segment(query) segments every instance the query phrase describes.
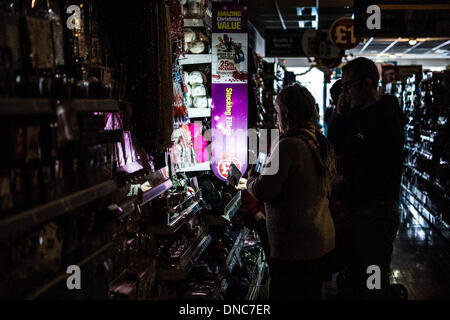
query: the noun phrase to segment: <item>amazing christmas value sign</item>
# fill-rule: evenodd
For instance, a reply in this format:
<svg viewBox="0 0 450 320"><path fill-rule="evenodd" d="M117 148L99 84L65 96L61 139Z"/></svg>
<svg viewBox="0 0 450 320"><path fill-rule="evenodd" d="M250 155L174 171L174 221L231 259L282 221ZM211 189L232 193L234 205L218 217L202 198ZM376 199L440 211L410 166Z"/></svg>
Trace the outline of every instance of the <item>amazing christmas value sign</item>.
<svg viewBox="0 0 450 320"><path fill-rule="evenodd" d="M212 158L212 170L219 179L223 180L227 179L229 166L233 161L243 174L247 167L247 86L248 72L247 67L248 63L247 6L245 1L234 2L213 2L212 63Z"/></svg>

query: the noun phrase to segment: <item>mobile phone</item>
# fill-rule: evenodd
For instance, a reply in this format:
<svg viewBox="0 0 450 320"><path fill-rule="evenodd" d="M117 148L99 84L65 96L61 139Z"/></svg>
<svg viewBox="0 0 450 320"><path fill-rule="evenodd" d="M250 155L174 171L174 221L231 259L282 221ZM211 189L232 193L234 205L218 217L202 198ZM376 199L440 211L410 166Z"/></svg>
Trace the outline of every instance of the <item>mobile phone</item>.
<svg viewBox="0 0 450 320"><path fill-rule="evenodd" d="M267 155L264 153L260 152L258 155L257 164L256 162L255 171L260 174L261 174L262 169L264 166L266 159Z"/></svg>
<svg viewBox="0 0 450 320"><path fill-rule="evenodd" d="M242 175L240 171L234 163L232 162L230 165L228 173L227 179L230 184L234 186L237 186Z"/></svg>

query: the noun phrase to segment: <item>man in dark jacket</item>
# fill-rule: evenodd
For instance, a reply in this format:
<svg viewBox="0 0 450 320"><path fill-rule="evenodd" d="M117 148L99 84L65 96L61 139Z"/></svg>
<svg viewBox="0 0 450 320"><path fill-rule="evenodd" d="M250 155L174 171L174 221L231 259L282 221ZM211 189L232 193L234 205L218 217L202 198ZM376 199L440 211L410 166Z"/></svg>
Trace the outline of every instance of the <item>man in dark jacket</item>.
<svg viewBox="0 0 450 320"><path fill-rule="evenodd" d="M344 66L342 79L343 93L342 97L348 105L350 111L341 115L335 119L335 130L330 132L330 139L335 145L337 153L340 158L340 168L343 179L340 189L339 197L351 222L351 227L345 236L349 239L350 249L350 276L355 297L369 298L374 297L386 298L389 292L389 276L391 256L399 218L396 205L399 192L403 159L404 130L405 118L396 98L392 96L379 96L377 90L379 74L375 64L370 59L358 58ZM379 278L377 270L381 271Z"/></svg>

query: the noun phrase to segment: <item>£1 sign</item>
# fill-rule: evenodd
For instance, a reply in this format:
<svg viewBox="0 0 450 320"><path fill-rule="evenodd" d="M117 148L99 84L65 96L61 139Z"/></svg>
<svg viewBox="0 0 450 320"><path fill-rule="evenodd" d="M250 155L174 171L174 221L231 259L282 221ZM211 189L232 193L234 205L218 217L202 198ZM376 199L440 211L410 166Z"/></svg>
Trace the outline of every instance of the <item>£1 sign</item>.
<svg viewBox="0 0 450 320"><path fill-rule="evenodd" d="M357 46L360 41L355 37L354 32L354 20L346 17L342 17L335 21L332 25L330 29L329 34L330 40L334 46L343 49L351 49Z"/></svg>
<svg viewBox="0 0 450 320"><path fill-rule="evenodd" d="M219 174L222 178L227 179L228 175L228 172L230 168L231 163L233 162L239 170L241 170L241 166L239 160L237 160L236 158L232 160L220 160L218 166L218 170L217 170Z"/></svg>

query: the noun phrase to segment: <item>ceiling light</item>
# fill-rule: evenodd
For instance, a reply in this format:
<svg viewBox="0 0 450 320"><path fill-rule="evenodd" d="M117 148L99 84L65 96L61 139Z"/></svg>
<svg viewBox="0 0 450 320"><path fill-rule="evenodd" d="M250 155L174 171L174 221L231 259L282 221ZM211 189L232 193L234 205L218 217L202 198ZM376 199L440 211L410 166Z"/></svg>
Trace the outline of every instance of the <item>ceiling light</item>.
<svg viewBox="0 0 450 320"><path fill-rule="evenodd" d="M413 46L414 45L418 42L417 41L416 39L410 39L408 43L409 43L409 45Z"/></svg>
<svg viewBox="0 0 450 320"><path fill-rule="evenodd" d="M401 37L398 38L390 44L382 51L376 56L378 57L386 53L398 42L401 40Z"/></svg>
<svg viewBox="0 0 450 320"><path fill-rule="evenodd" d="M446 46L446 45L450 44L450 40L447 41L433 48L424 54L428 54L437 50L441 48L442 47Z"/></svg>
<svg viewBox="0 0 450 320"><path fill-rule="evenodd" d="M390 59L395 59L396 57L397 56L392 54L390 55L389 56Z"/></svg>
<svg viewBox="0 0 450 320"><path fill-rule="evenodd" d="M318 15L318 8L316 7L298 7L296 8L297 14L297 16L314 16Z"/></svg>
<svg viewBox="0 0 450 320"><path fill-rule="evenodd" d="M365 44L363 48L361 49L359 53L362 54L374 39L372 36Z"/></svg>
<svg viewBox="0 0 450 320"><path fill-rule="evenodd" d="M302 20L298 21L299 28L313 28L317 29L317 22L315 21L307 21Z"/></svg>

